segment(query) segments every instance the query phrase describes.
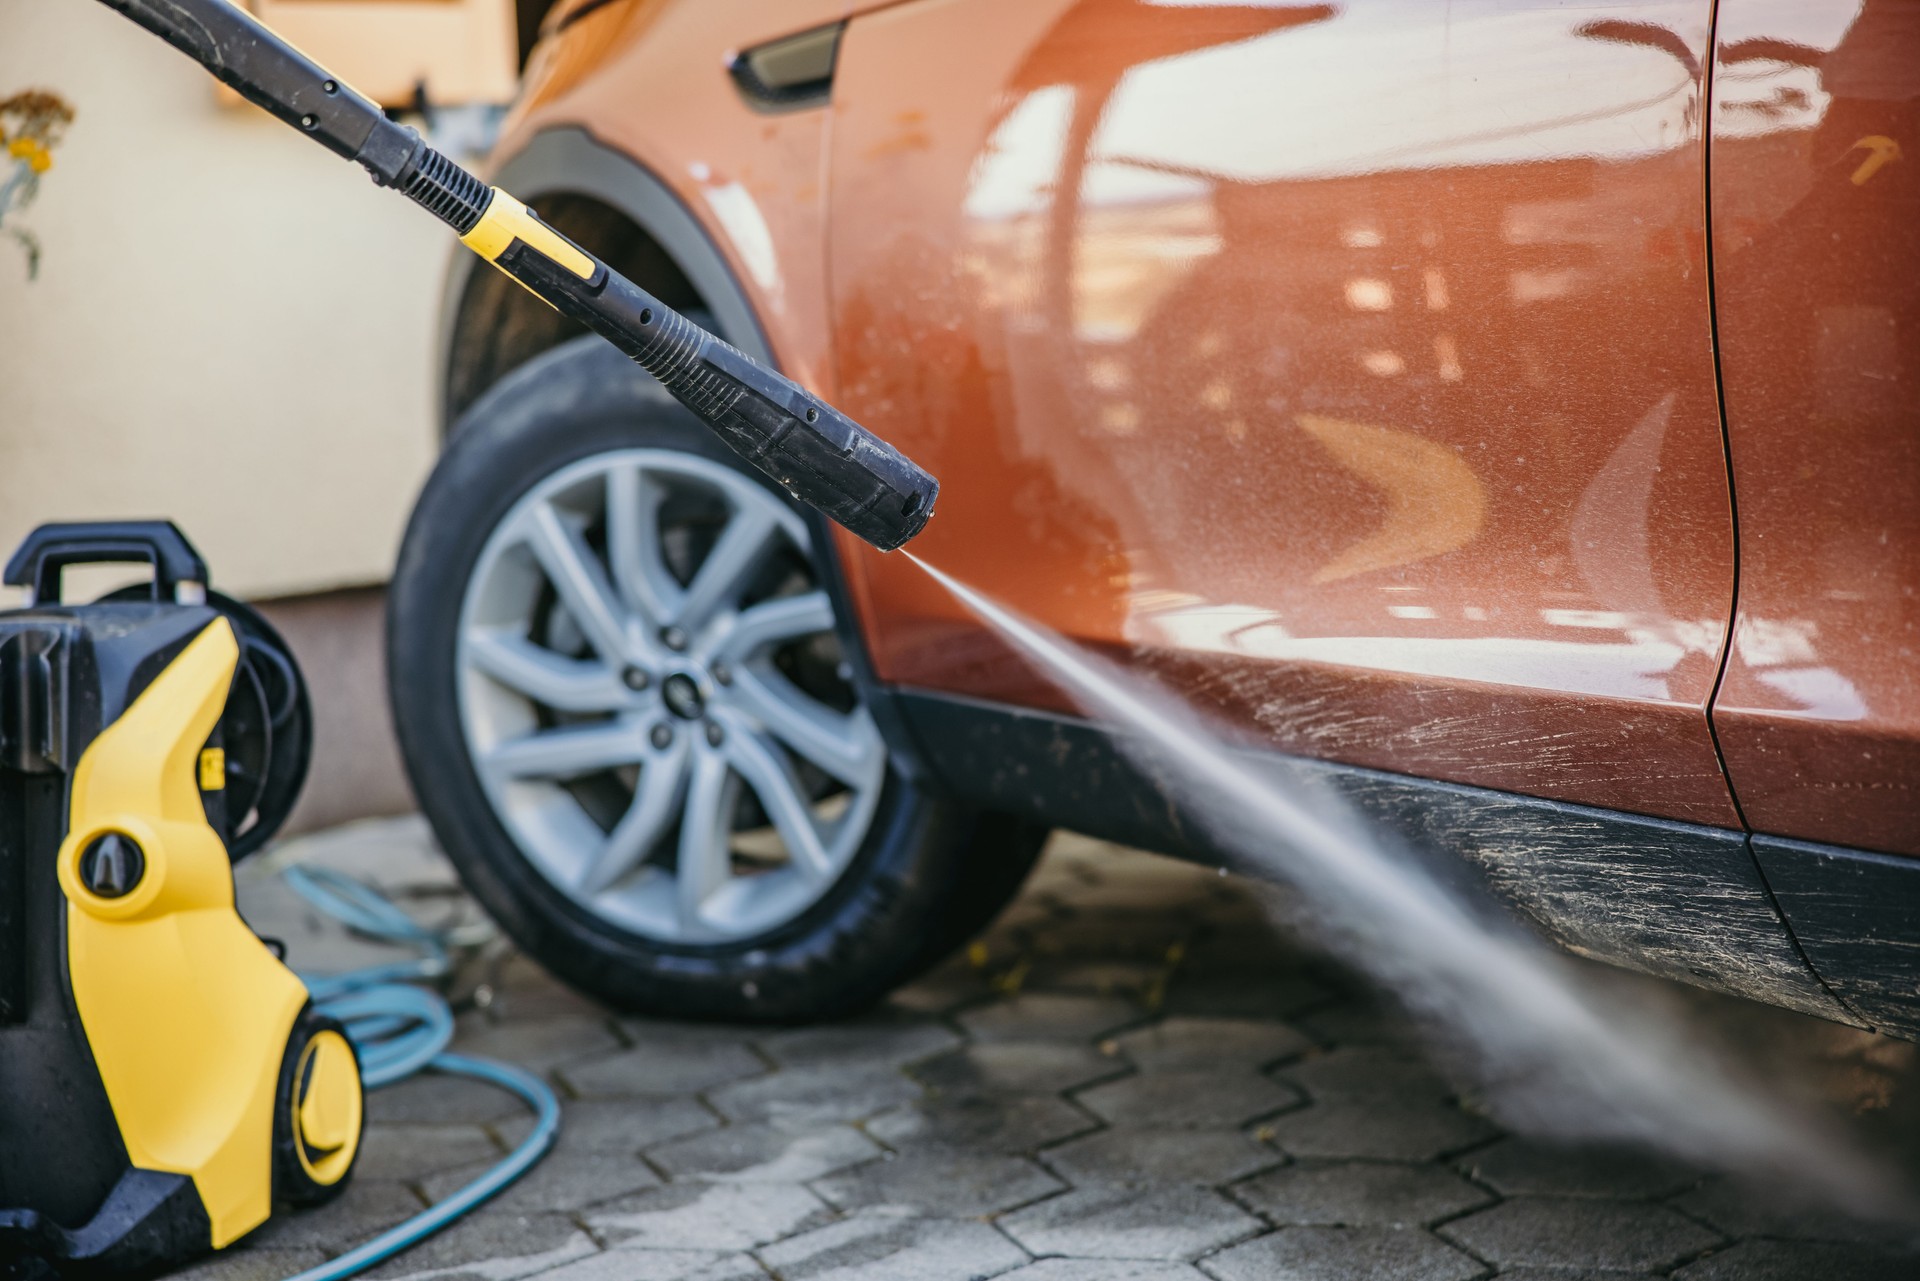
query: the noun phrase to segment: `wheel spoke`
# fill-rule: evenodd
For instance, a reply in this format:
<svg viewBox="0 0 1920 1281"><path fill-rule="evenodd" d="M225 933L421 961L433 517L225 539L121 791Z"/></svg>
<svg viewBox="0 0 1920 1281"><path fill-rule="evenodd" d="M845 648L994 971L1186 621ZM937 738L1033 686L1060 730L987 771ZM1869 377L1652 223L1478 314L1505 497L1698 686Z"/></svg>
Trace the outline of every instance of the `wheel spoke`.
<svg viewBox="0 0 1920 1281"><path fill-rule="evenodd" d="M597 661L570 659L532 642L513 627L493 626L471 628L466 637L467 657L474 667L504 686L546 707L567 711L598 711L614 709L626 702L626 691L609 667Z"/></svg>
<svg viewBox="0 0 1920 1281"><path fill-rule="evenodd" d="M688 632L697 632L720 606L733 602L746 587L779 525L769 511L758 508L737 509L697 571L680 602L674 622Z"/></svg>
<svg viewBox="0 0 1920 1281"><path fill-rule="evenodd" d="M687 775L688 739L681 735L667 751L649 756L643 764L633 800L628 809L582 872L578 888L587 895L597 894L614 884L645 859L672 823L684 794Z"/></svg>
<svg viewBox="0 0 1920 1281"><path fill-rule="evenodd" d="M484 758L487 766L507 778L571 778L644 759L648 755L645 740L635 726L625 721L618 720L536 731L508 740L493 748Z"/></svg>
<svg viewBox="0 0 1920 1281"><path fill-rule="evenodd" d="M660 557L658 509L662 494L635 466L623 466L608 472L606 480L606 503L609 560L614 581L624 602L654 630L665 625L676 613L684 590L672 579Z"/></svg>
<svg viewBox="0 0 1920 1281"><path fill-rule="evenodd" d="M841 782L856 787L870 784L877 763L885 747L865 713L842 714L805 695L785 677L771 670L744 668L736 672L729 702L754 718L793 751Z"/></svg>
<svg viewBox="0 0 1920 1281"><path fill-rule="evenodd" d="M528 543L567 610L601 658L610 664L627 662L627 643L611 587L597 559L577 532L547 503L538 503L528 515Z"/></svg>
<svg viewBox="0 0 1920 1281"><path fill-rule="evenodd" d="M695 757L682 814L677 866L678 917L683 930L703 929L702 907L724 885L731 875L730 840L734 793L725 759L702 750Z"/></svg>
<svg viewBox="0 0 1920 1281"><path fill-rule="evenodd" d="M740 612L718 647L718 656L738 662L744 661L763 648L832 629L834 620L831 602L824 591L814 591L765 601Z"/></svg>
<svg viewBox="0 0 1920 1281"><path fill-rule="evenodd" d="M786 846L791 863L810 880L826 877L831 870L831 860L823 843L800 782L778 748L760 734L736 732L728 736L725 749L729 761L752 788Z"/></svg>

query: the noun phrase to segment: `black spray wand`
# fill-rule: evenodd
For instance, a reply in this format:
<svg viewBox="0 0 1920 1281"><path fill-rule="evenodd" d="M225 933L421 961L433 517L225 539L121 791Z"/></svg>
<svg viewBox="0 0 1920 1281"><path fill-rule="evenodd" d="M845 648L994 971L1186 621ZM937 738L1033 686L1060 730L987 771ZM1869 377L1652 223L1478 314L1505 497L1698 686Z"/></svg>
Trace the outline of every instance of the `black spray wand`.
<svg viewBox="0 0 1920 1281"><path fill-rule="evenodd" d="M102 0L109 6L168 41L249 100L369 171L379 185L395 187L455 229L465 244L550 305L601 335L645 368L725 441L793 494L881 550L894 550L916 535L931 515L938 481L880 439L814 395L695 325L548 226L512 196L479 180L228 0Z"/></svg>

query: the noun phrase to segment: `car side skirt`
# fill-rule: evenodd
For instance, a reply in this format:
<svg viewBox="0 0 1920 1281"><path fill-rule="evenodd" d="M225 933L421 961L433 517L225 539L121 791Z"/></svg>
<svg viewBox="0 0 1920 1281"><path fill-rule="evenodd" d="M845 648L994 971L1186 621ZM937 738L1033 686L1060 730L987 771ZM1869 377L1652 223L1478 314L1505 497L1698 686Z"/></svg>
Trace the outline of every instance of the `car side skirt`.
<svg viewBox="0 0 1920 1281"><path fill-rule="evenodd" d="M1240 758L1274 779L1333 789L1441 873L1475 879L1548 939L1582 957L1856 1026L1920 1037L1920 862L1764 838L1713 828L1247 749ZM1128 845L1272 877L1285 865L1280 846L1270 867L1255 867L1223 846L1202 816L1129 758L1113 732L1083 720L907 688L891 698L930 774L973 803Z"/></svg>
<svg viewBox="0 0 1920 1281"><path fill-rule="evenodd" d="M1814 968L1843 1000L1877 1030L1920 1040L1920 859L1758 835L1752 840L1755 856L1788 923Z"/></svg>

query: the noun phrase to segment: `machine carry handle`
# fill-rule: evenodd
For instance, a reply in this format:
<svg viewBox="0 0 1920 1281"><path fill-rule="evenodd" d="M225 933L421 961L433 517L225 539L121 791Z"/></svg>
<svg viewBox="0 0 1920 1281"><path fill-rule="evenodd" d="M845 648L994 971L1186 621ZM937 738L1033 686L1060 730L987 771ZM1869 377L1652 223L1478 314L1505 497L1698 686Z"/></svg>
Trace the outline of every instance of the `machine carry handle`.
<svg viewBox="0 0 1920 1281"><path fill-rule="evenodd" d="M69 565L105 563L145 563L153 566L155 598L190 604L203 603L208 574L205 562L178 527L168 520L58 523L45 523L31 532L9 560L4 571L4 584L27 588L31 604L50 605L61 604L61 572Z"/></svg>

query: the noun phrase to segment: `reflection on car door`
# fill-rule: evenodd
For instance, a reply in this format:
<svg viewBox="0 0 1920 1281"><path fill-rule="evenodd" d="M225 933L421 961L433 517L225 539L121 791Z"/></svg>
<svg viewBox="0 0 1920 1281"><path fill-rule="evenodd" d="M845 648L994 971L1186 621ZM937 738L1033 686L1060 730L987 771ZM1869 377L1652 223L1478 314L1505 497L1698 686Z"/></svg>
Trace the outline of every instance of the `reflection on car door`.
<svg viewBox="0 0 1920 1281"><path fill-rule="evenodd" d="M1706 278L1702 102L1709 0L1554 5L1502 2L1191 5L1125 0L926 0L854 18L840 53L833 134L830 260L839 382L846 408L943 477L939 514L915 550L1066 634L1159 670L1273 747L1324 758L1722 826L1738 825L1705 716L1733 606L1734 554ZM858 555L851 562L879 674L909 685L1037 707L1061 701L901 558Z"/></svg>

